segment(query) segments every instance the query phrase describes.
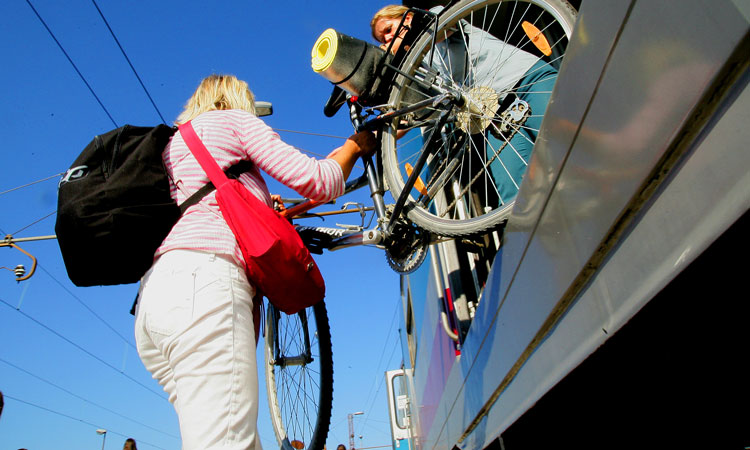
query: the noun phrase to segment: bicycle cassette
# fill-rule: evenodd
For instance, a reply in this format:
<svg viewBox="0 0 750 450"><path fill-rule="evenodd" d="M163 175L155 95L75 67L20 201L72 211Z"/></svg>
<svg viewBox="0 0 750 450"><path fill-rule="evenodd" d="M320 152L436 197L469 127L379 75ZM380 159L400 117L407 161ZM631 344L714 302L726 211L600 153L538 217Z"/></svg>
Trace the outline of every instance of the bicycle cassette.
<svg viewBox="0 0 750 450"><path fill-rule="evenodd" d="M489 127L495 115L498 104L499 96L495 90L489 87L483 86L477 86L465 93L465 98L464 105L456 115L458 127L465 132L469 134L475 134L480 133Z"/></svg>

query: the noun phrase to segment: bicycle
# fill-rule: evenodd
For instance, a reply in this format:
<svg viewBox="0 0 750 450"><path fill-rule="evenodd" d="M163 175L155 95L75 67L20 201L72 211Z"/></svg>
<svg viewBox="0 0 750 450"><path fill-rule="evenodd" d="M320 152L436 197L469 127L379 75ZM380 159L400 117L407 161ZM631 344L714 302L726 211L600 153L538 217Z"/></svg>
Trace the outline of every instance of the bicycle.
<svg viewBox="0 0 750 450"><path fill-rule="evenodd" d="M390 268L404 274L415 270L424 259L428 245L439 240L480 236L501 229L509 217L530 154L517 151L519 138L532 146L544 114L534 108L527 72L516 76L500 91L492 84L517 49L534 56L534 66L558 70L572 33L577 11L564 0L453 0L440 14L411 8L411 24L395 54L388 48L373 71L377 75L358 97L336 86L323 111L330 117L346 103L355 129L377 131L382 143L376 159L364 158L364 175L347 183L346 193L369 186L373 206L345 204L343 213L360 212L361 222L357 225L330 227L298 226L298 230L313 253L361 245L373 245L384 249ZM284 316L269 305L266 326L266 374L269 405L278 442L283 449L321 449L326 441L332 405L332 358L330 335L325 305L321 303L295 316ZM479 67L482 43L496 45L497 40L511 45L505 57L499 56ZM321 205L313 201L303 201L285 211L290 219L321 216L307 212ZM365 225L365 213L372 211L377 222L373 228ZM388 190L396 201L386 206L384 196ZM520 176L507 166L520 166ZM403 18L396 34L406 27Z"/></svg>

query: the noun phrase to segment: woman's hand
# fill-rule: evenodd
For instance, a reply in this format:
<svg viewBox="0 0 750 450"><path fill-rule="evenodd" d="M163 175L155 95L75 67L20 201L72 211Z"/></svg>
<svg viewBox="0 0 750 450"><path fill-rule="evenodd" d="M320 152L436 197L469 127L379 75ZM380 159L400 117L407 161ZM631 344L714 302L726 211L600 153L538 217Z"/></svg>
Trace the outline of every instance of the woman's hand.
<svg viewBox="0 0 750 450"><path fill-rule="evenodd" d="M281 196L277 194L271 194L271 198L273 202L273 207L277 212L282 213L287 210L284 204Z"/></svg>
<svg viewBox="0 0 750 450"><path fill-rule="evenodd" d="M348 139L356 144L358 148L358 156L363 157L373 155L377 148L377 139L373 133L369 131L361 131L349 137Z"/></svg>
<svg viewBox="0 0 750 450"><path fill-rule="evenodd" d="M339 147L329 154L327 158L337 161L341 167L345 179L348 178L354 165L359 157L364 157L372 155L377 148L377 139L373 133L369 131L362 131L349 137L342 147Z"/></svg>

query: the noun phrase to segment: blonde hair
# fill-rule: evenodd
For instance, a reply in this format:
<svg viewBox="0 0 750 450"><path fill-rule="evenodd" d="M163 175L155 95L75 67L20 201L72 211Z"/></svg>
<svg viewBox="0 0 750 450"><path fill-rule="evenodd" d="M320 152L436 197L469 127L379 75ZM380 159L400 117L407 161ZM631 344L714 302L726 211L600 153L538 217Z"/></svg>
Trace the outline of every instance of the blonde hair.
<svg viewBox="0 0 750 450"><path fill-rule="evenodd" d="M375 26L377 22L381 19L399 19L407 12L409 8L405 6L401 5L392 4L384 7L377 11L373 17L370 24L371 28L372 36L377 39L375 36Z"/></svg>
<svg viewBox="0 0 750 450"><path fill-rule="evenodd" d="M203 112L216 110L242 109L255 115L255 98L246 82L238 79L232 75L221 75L213 74L203 79L197 89L185 105L183 112L179 115L175 123L179 125L187 122L193 119Z"/></svg>

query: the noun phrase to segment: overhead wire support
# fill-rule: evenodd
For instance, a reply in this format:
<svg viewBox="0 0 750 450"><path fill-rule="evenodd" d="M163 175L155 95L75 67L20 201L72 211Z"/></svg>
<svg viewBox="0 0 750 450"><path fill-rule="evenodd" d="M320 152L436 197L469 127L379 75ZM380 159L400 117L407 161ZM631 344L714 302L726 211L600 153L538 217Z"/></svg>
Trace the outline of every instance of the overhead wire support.
<svg viewBox="0 0 750 450"><path fill-rule="evenodd" d="M0 247L8 246L19 250L31 258L33 262L32 270L27 275L25 267L21 264L12 269L7 267L0 267L6 269L15 273L17 282L23 281L31 277L35 272L37 265L36 258L16 245L15 242L24 242L57 239L57 235L52 235L21 238L13 238L11 234L7 234L4 240L0 240ZM69 294L85 308L124 342L129 346L135 349L134 345L111 325L100 316L89 306L68 289L42 266L38 266L64 290Z"/></svg>
<svg viewBox="0 0 750 450"><path fill-rule="evenodd" d="M30 0L26 0L27 3L42 24L68 60L76 72L87 87L108 117L117 129L118 125L88 82L85 78L54 34L36 9L32 4Z"/></svg>
<svg viewBox="0 0 750 450"><path fill-rule="evenodd" d="M4 240L0 241L0 247L10 247L18 250L27 256L32 260L32 265L31 269L27 274L25 267L21 264L18 265L13 269L2 267L13 272L16 276L16 282L24 281L30 278L35 272L37 265L37 261L34 256L15 244L15 242L20 242L36 240L52 239L56 239L55 235L47 236L42 236L29 238L13 239L12 235L6 235Z"/></svg>
<svg viewBox="0 0 750 450"><path fill-rule="evenodd" d="M91 0L96 9L109 31L124 57L137 79L144 91L163 123L167 123L163 116L142 80L123 48L95 0Z"/></svg>
<svg viewBox="0 0 750 450"><path fill-rule="evenodd" d="M37 266L37 261L34 256L15 245L15 242L24 242L57 239L57 235L52 235L22 238L13 238L12 235L6 235L5 239L0 242L0 247L8 246L17 249L31 258L33 263L31 271L27 273L25 267L20 264L13 269L6 267L0 267L11 271L15 273L17 282L26 280L34 274ZM85 303L71 292L54 277L41 266L39 267L44 271L56 282L74 298L95 317L112 331L129 346L135 349L132 343L107 322Z"/></svg>

